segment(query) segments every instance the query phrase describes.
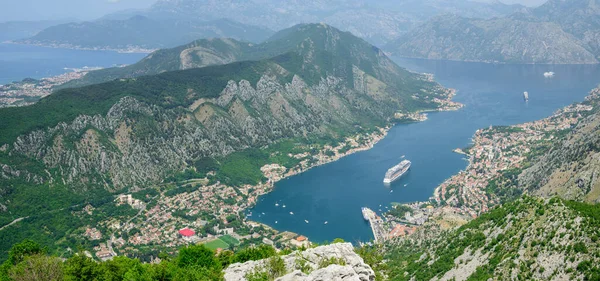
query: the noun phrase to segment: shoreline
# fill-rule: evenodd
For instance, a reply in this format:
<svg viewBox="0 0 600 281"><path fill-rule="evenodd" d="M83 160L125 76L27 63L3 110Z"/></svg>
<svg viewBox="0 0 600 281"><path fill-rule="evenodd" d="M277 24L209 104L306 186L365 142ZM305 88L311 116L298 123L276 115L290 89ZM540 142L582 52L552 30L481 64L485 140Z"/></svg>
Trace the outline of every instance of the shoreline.
<svg viewBox="0 0 600 281"><path fill-rule="evenodd" d="M407 123L396 119L396 121L392 122L384 127L378 127L376 131L365 135L369 137L365 144L354 147L343 153L338 154L337 149L343 147L347 144L349 139L358 138L366 134L360 134L346 138L346 142L343 143L334 148L327 146L320 150L317 155L321 155L326 151L333 148L337 153L332 158L326 159L322 159L315 164L298 170L296 166L288 169L282 174L269 175L269 171L285 168L276 164L271 164L263 166L261 170L269 165L270 170L262 172L268 179L266 183L253 186L256 187L263 187L268 186L267 190L263 189L264 192L256 195L248 206L241 211L245 212L254 208L259 198L264 195L273 191L277 182L300 174L314 168L337 161L345 157L355 153L368 150L372 148L380 141L386 137L390 129L398 125ZM445 99L434 99L440 106L435 109L418 110L414 112L406 114L407 116L418 115L423 115L426 117L410 122L423 122L427 120L426 112L443 112L460 110L465 105L452 100L456 94L457 90L449 88L443 88L448 94ZM290 232L287 230L283 230L279 231L272 226L264 223L254 221L246 217L244 223L249 224L256 223L264 225L279 232Z"/></svg>
<svg viewBox="0 0 600 281"><path fill-rule="evenodd" d="M121 48L99 47L86 47L78 46L70 44L53 44L35 43L17 42L9 40L0 43L7 44L21 45L28 46L32 46L48 48L59 49L75 50L84 51L102 51L115 52L121 54L149 54L159 49L160 48L149 49L136 46L132 46L131 48Z"/></svg>
<svg viewBox="0 0 600 281"><path fill-rule="evenodd" d="M417 57L405 56L399 55L392 52L385 52L388 57L394 57L402 59L415 59L420 60L439 61L454 62L473 63L477 63L491 65L534 65L543 66L566 65L599 65L600 62L592 63L539 63L531 62L527 63L527 62L514 63L498 61L478 60L464 60L454 59L432 58Z"/></svg>

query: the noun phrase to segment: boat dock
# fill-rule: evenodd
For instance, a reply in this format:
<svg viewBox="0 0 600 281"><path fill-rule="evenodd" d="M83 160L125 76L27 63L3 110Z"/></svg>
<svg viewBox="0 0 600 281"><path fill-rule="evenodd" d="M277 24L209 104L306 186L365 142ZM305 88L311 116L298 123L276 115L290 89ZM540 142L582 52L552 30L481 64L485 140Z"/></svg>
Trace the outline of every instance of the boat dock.
<svg viewBox="0 0 600 281"><path fill-rule="evenodd" d="M364 207L362 209L364 219L368 221L374 236L374 239L375 243L379 243L385 241L386 239L385 230L383 225L383 221L375 212L368 208Z"/></svg>

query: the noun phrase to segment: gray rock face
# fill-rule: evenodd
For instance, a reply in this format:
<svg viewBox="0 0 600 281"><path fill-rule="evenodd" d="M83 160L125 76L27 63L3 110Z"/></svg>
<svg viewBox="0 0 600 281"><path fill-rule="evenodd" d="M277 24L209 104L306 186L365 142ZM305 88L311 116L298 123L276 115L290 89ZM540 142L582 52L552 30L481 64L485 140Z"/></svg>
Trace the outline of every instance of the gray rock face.
<svg viewBox="0 0 600 281"><path fill-rule="evenodd" d="M113 106L105 116L82 115L69 123L61 123L54 127L20 136L11 146L10 153L38 160L54 172L50 178L46 174L38 175L38 182L41 177L66 183L88 186L104 186L108 189L117 190L127 186L142 187L149 183L159 182L171 173L185 169L189 163L201 158L222 156L251 147L261 147L283 138L327 133L328 125L351 130L354 122L362 116L368 116L383 121L399 107L392 96L381 93L385 98L375 101L362 91L347 87L342 79L330 76L311 86L296 75L290 83L282 83L273 75L267 73L253 86L246 80L230 81L217 99L200 99L193 108L168 109L138 101L131 97L123 98Z"/></svg>
<svg viewBox="0 0 600 281"><path fill-rule="evenodd" d="M450 60L515 63L583 64L599 63L595 56L583 46L582 42L572 35L567 33L556 23L527 20L510 17L486 20L480 19L470 19L453 16L441 16L406 34L394 42L388 44L387 49L400 56Z"/></svg>
<svg viewBox="0 0 600 281"><path fill-rule="evenodd" d="M369 281L375 279L375 273L354 251L352 244L348 243L338 243L306 250L302 252L298 251L288 255L280 257L285 261L287 274L277 279L279 281L305 281L328 280L344 280ZM225 281L246 281L245 275L261 270L267 265L267 260L260 260L258 261L250 261L245 263L231 264L225 271ZM331 264L321 268L324 260L328 260L334 258L343 264ZM303 264L304 272L301 271L300 264Z"/></svg>

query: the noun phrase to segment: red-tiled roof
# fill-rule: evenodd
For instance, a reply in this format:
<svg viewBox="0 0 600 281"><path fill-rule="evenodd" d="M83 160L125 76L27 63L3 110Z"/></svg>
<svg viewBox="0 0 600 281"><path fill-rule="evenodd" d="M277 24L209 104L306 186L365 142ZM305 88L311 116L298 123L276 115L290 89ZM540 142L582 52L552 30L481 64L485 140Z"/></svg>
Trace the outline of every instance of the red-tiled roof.
<svg viewBox="0 0 600 281"><path fill-rule="evenodd" d="M179 230L179 234L183 235L181 236L189 237L194 235L196 231L186 228Z"/></svg>

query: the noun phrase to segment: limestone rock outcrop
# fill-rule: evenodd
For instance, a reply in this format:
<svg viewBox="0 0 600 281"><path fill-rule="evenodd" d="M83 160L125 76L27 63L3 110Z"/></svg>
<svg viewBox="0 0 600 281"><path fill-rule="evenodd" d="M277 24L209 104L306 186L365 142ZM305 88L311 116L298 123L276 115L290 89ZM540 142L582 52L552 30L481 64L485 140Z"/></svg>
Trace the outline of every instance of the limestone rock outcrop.
<svg viewBox="0 0 600 281"><path fill-rule="evenodd" d="M338 243L325 246L309 249L305 251L297 251L285 256L281 257L285 263L286 269L286 274L276 279L279 281L305 281L328 280L345 280L368 281L375 280L375 274L369 265L367 265L359 255L355 253L352 244L348 243ZM263 260L251 261L230 265L225 271L225 281L245 281L247 275L264 270L267 266L268 259Z"/></svg>

